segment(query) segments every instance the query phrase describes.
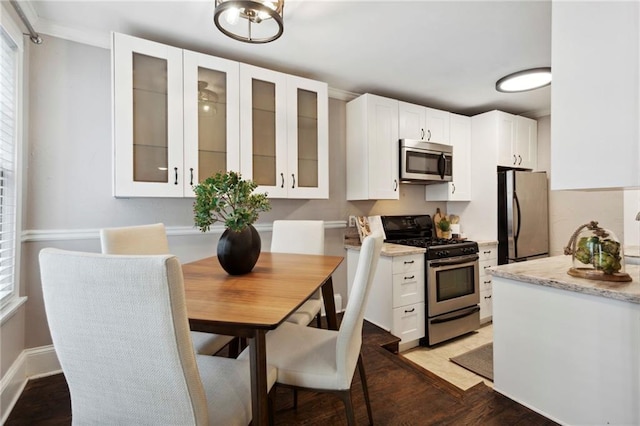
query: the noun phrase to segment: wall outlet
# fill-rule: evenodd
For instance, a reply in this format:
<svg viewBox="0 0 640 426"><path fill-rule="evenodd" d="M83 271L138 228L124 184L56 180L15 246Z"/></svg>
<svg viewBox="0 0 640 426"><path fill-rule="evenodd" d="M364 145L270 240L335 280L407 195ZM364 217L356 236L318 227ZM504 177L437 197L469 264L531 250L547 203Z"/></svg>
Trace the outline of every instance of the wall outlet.
<svg viewBox="0 0 640 426"><path fill-rule="evenodd" d="M356 225L356 216L350 215L348 221L348 226L351 227L355 227Z"/></svg>

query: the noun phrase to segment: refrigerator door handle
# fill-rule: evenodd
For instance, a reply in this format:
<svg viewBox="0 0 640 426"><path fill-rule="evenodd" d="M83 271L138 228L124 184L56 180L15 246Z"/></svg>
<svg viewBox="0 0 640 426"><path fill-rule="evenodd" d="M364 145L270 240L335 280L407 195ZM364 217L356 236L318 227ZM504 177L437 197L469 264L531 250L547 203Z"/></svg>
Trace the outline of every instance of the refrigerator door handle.
<svg viewBox="0 0 640 426"><path fill-rule="evenodd" d="M518 246L517 244L520 233L521 221L521 212L520 203L516 192L514 190L514 199L516 206L517 216L516 214L517 219L516 232L515 230L514 239L514 253L516 258L518 257L517 254L517 250Z"/></svg>

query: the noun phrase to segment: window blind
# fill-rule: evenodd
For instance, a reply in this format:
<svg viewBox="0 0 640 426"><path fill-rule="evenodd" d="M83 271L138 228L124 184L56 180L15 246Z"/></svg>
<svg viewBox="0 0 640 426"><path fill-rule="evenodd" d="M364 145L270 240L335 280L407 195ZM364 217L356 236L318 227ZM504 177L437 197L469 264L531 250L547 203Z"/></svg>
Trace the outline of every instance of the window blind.
<svg viewBox="0 0 640 426"><path fill-rule="evenodd" d="M13 295L15 288L15 258L16 236L16 165L17 122L16 117L17 110L16 106L17 86L16 82L17 46L2 27L0 30L0 304Z"/></svg>

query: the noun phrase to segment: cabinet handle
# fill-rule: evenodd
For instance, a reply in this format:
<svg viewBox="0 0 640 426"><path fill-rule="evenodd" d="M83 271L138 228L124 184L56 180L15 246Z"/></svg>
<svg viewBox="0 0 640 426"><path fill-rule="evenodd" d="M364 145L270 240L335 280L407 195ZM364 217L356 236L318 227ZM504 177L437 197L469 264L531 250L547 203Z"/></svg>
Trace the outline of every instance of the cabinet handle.
<svg viewBox="0 0 640 426"><path fill-rule="evenodd" d="M421 140L424 140L425 136L425 132L423 127L421 130Z"/></svg>
<svg viewBox="0 0 640 426"><path fill-rule="evenodd" d="M178 185L178 169L179 168L175 167L174 166L175 178L174 184L177 185Z"/></svg>
<svg viewBox="0 0 640 426"><path fill-rule="evenodd" d="M485 270L491 267L491 265L487 266L484 266L484 268Z"/></svg>
<svg viewBox="0 0 640 426"><path fill-rule="evenodd" d="M415 275L413 275L408 277L406 276L403 278L406 280L414 279L415 277Z"/></svg>
<svg viewBox="0 0 640 426"><path fill-rule="evenodd" d="M513 155L513 165L516 165L517 163L517 159L516 155Z"/></svg>
<svg viewBox="0 0 640 426"><path fill-rule="evenodd" d="M404 261L404 264L412 264L416 261L411 260L413 261Z"/></svg>
<svg viewBox="0 0 640 426"><path fill-rule="evenodd" d="M406 310L403 312L407 313L411 313L415 311L415 308L413 308L409 310Z"/></svg>
<svg viewBox="0 0 640 426"><path fill-rule="evenodd" d="M295 176L294 174L290 175L292 176L292 184L291 188L295 188Z"/></svg>
<svg viewBox="0 0 640 426"><path fill-rule="evenodd" d="M456 189L455 185L456 184L452 183L452 194L454 194Z"/></svg>
<svg viewBox="0 0 640 426"><path fill-rule="evenodd" d="M493 281L490 280L488 281L484 281L484 284L489 284Z"/></svg>
<svg viewBox="0 0 640 426"><path fill-rule="evenodd" d="M397 191L398 185L398 183L397 179L394 179L394 186L393 188L394 192Z"/></svg>
<svg viewBox="0 0 640 426"><path fill-rule="evenodd" d="M428 138L427 136L427 141L430 141L431 137L431 131L429 130L427 130Z"/></svg>
<svg viewBox="0 0 640 426"><path fill-rule="evenodd" d="M284 188L284 174L282 173L280 173L281 177L281 188Z"/></svg>
<svg viewBox="0 0 640 426"><path fill-rule="evenodd" d="M489 251L483 251L484 254L490 254L491 253L490 249Z"/></svg>
<svg viewBox="0 0 640 426"><path fill-rule="evenodd" d="M493 296L491 295L487 296L484 296L485 299L489 299Z"/></svg>
<svg viewBox="0 0 640 426"><path fill-rule="evenodd" d="M522 158L519 154L518 156L518 160L519 159L518 165L520 165L522 162Z"/></svg>
<svg viewBox="0 0 640 426"><path fill-rule="evenodd" d="M190 185L193 186L193 168L190 168Z"/></svg>

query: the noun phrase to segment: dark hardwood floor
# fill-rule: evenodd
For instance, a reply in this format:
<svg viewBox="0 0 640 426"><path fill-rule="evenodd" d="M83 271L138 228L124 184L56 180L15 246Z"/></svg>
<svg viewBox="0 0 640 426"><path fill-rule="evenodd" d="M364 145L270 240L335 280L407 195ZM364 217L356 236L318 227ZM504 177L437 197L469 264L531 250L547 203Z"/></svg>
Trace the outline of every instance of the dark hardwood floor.
<svg viewBox="0 0 640 426"><path fill-rule="evenodd" d="M503 396L481 383L466 391L461 390L405 359L384 348L383 344L392 347L396 341L393 336L365 321L363 347L363 355L370 393L374 422L378 425L554 425L557 424ZM62 373L30 381L5 424L6 426L25 425L71 425L71 408L67 385ZM343 403L333 395L300 391L297 410L292 408L291 390L282 388L277 390L275 421L276 425L346 425ZM352 388L357 421L358 425L366 425L368 421L360 379L356 371Z"/></svg>

